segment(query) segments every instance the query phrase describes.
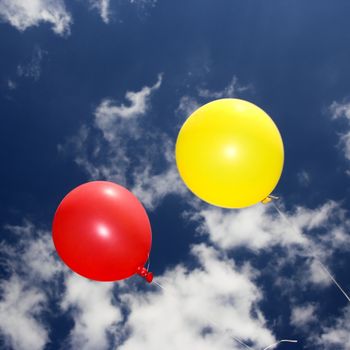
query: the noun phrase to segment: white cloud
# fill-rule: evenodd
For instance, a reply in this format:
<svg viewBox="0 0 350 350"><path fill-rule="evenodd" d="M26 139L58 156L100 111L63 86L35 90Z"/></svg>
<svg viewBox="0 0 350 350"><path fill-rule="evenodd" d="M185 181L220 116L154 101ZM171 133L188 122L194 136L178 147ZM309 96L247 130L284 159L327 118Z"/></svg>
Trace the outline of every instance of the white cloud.
<svg viewBox="0 0 350 350"><path fill-rule="evenodd" d="M157 1L158 0L129 0L131 4L134 4L140 6L141 8L150 7L154 7L156 5Z"/></svg>
<svg viewBox="0 0 350 350"><path fill-rule="evenodd" d="M13 238L16 242L16 245L5 244L3 241L0 247L0 252L5 259L5 268L14 275L25 275L27 281L31 281L35 283L47 281L53 278L58 274L62 272L62 265L58 260L55 251L50 232L36 228L32 223L26 221L21 225L9 225L5 226L6 230L12 233Z"/></svg>
<svg viewBox="0 0 350 350"><path fill-rule="evenodd" d="M284 246L314 244L309 242L309 234L312 230L321 229L323 234L316 238L325 244L330 244L335 248L340 248L346 241L346 234L344 230L350 223L344 220L344 212L338 203L330 201L314 209L310 209L302 207L298 207L291 213L286 213L281 215L270 205L257 204L248 208L237 210L229 210L206 206L206 209L202 209L193 214L193 219L201 221L199 231L203 234L208 235L210 239L224 249L232 249L238 247L245 247L254 251L269 249L277 245ZM323 255L321 251L317 251L316 253Z"/></svg>
<svg viewBox="0 0 350 350"><path fill-rule="evenodd" d="M291 264L298 266L295 261L308 259L302 263L301 271L295 270L295 275L299 282L293 287L298 288L304 284L312 284L319 288L331 285L332 281L321 266L320 261L332 269L329 265L332 257L339 251L350 251L348 231L350 227L349 221L345 219L343 209L336 202L330 201L315 209L297 207L294 212L278 215L272 206L259 204L255 206L241 210L228 210L212 207L204 209L197 208L190 216L199 223L198 232L205 236L222 249L230 251L239 248L245 248L257 254L269 251L280 246L284 252L284 257L278 256L278 260L272 268L279 272L284 265ZM290 283L281 277L276 279L276 284L283 285Z"/></svg>
<svg viewBox="0 0 350 350"><path fill-rule="evenodd" d="M141 199L143 203L147 208L154 209L157 204L167 195L171 193L175 193L178 195L184 195L188 192L179 176L175 163L174 154L174 144L166 137L162 143L162 152L168 167L163 172L156 174L153 173L150 162L147 157L133 173L134 180L134 184L131 191L139 198Z"/></svg>
<svg viewBox="0 0 350 350"><path fill-rule="evenodd" d="M63 270L63 265L57 259L49 232L37 228L31 223L26 221L21 225L6 225L5 230L12 234L11 240L12 244L0 242L1 266L10 277L0 282L0 293L2 297L0 303L0 330L6 342L15 350L24 350L31 349L36 350L43 349L49 340L47 327L41 318L42 313L48 311L47 304L49 295L55 295L58 282L57 278Z"/></svg>
<svg viewBox="0 0 350 350"><path fill-rule="evenodd" d="M0 18L1 20L10 24L19 30L24 31L28 28L39 25L42 23L47 23L51 24L53 31L57 34L64 36L70 34L70 27L73 21L72 16L66 8L65 1L63 0L0 0ZM110 23L111 17L110 0L88 0L88 5L92 10L97 10L103 22L107 24ZM130 0L130 3L136 5L144 10L146 7L155 6L157 0Z"/></svg>
<svg viewBox="0 0 350 350"><path fill-rule="evenodd" d="M7 251L7 264L12 267L11 277L0 284L2 295L0 303L0 330L6 342L16 350L29 349L42 350L49 341L49 327L40 316L45 312L50 312L49 305L56 303L60 304L63 312L72 317L74 325L67 339L63 341L67 348L84 350L107 349L114 345L123 350L141 348L146 350L190 348L203 350L215 347L217 350L240 349L240 345L234 341L233 337L257 346L261 348L275 341L274 337L268 328L264 317L258 305L264 296L256 283L258 272L247 264L239 268L221 252L204 244L199 244L192 247L192 254L197 260L197 268L191 269L178 265L155 279L167 288L164 292L151 286L148 292L135 288L135 283L145 283L139 278L115 284L94 282L71 273L53 256L52 242L48 243L48 233L37 229L33 224L26 222L20 226L7 226L7 230L12 232L17 241L15 245L2 245L2 252ZM175 334L181 334L169 344L169 340ZM58 284L63 275L65 288Z"/></svg>
<svg viewBox="0 0 350 350"><path fill-rule="evenodd" d="M69 337L69 342L72 349L92 350L99 349L101 350L110 348L107 336L110 336L114 326L123 319L119 307L112 304L113 298L112 292L113 290L113 283L106 283L94 282L71 273L66 280L66 290L61 302L62 309L67 312L69 310L74 321L74 326Z"/></svg>
<svg viewBox="0 0 350 350"><path fill-rule="evenodd" d="M29 222L24 222L23 225L7 225L6 230L13 235L12 240L13 244L0 243L0 249L2 266L8 273L10 277L0 282L0 333L12 349L19 350L25 350L29 349L38 350L44 349L49 340L49 326L42 317L43 313L50 314L50 305L59 303L64 311L74 319L74 326L66 343L73 349L91 350L108 348L108 332L114 324L121 320L121 313L118 306L113 306L112 283L99 283L90 281L69 272L67 267L58 258L54 249L50 233L39 229ZM64 293L62 293L62 277L65 284Z"/></svg>
<svg viewBox="0 0 350 350"><path fill-rule="evenodd" d="M330 350L337 348L344 350L350 350L350 308L348 305L341 316L341 317L332 320L328 326L323 326L323 330L321 336L316 338L316 342L319 348L319 349Z"/></svg>
<svg viewBox="0 0 350 350"><path fill-rule="evenodd" d="M348 130L340 134L340 143L342 147L344 154L345 158L350 161L350 102L338 103L340 102L333 102L330 107L330 109L329 109L333 119L345 118L347 120L348 124Z"/></svg>
<svg viewBox="0 0 350 350"><path fill-rule="evenodd" d="M160 88L162 81L162 74L159 74L156 83L150 86L145 86L138 91L128 91L125 96L130 104L119 103L110 99L104 99L95 110L95 128L82 127L77 135L68 141L66 145L58 147L62 151L69 150L69 154L75 153L75 162L84 169L94 179L104 179L116 182L132 190L148 209L153 209L168 194L173 193L182 194L186 193L185 187L180 179L175 166L174 153L174 145L167 134L163 133L158 129L149 125L148 120L142 120L151 108L151 96Z"/></svg>
<svg viewBox="0 0 350 350"><path fill-rule="evenodd" d="M305 305L300 305L295 307L292 309L291 320L291 324L298 328L306 329L305 328L305 327L317 320L317 316L316 312L317 310L316 305L312 304L303 304Z"/></svg>
<svg viewBox="0 0 350 350"><path fill-rule="evenodd" d="M225 87L221 90L217 91L213 91L208 89L202 88L198 89L198 95L201 97L213 99L227 98L231 98L236 97L241 93L248 90L252 88L250 85L244 86L239 83L237 77L235 76L234 75L230 83Z"/></svg>
<svg viewBox="0 0 350 350"><path fill-rule="evenodd" d="M143 171L135 175L135 184L132 188L132 192L139 198L146 207L152 210L161 202L163 198L169 194L174 193L178 194L183 194L187 193L185 188L182 183L178 175L176 167L172 166L160 174L152 175L152 170L147 166Z"/></svg>
<svg viewBox="0 0 350 350"><path fill-rule="evenodd" d="M41 65L44 55L48 53L39 47L36 47L33 52L32 56L29 62L24 64L19 64L17 67L17 74L19 77L23 77L30 78L34 80L38 80L41 74Z"/></svg>
<svg viewBox="0 0 350 350"><path fill-rule="evenodd" d="M200 107L200 105L198 101L194 98L186 95L181 97L177 110L178 114L179 112L181 116L184 119L188 117L196 110Z"/></svg>
<svg viewBox="0 0 350 350"><path fill-rule="evenodd" d="M168 270L156 279L165 289L157 289L147 285L148 291L134 286L144 282L136 278L125 282L111 283L96 283L70 273L60 273L67 270L55 256L49 233L38 229L28 221L21 226L6 226L18 241L14 246L1 244L1 253L8 261L11 277L1 283L2 299L0 303L0 314L0 329L8 344L17 350L27 349L30 343L34 350L44 348L48 341L49 330L41 318L42 312L49 312L48 305L52 302L59 303L66 314L72 317L74 325L66 342L67 348L87 350L107 349L114 345L121 350L189 349L202 350L214 348L218 350L242 349L233 337L241 340L253 347L262 349L276 341L260 308L261 303L267 296L262 293L261 282L268 269L259 271L249 264L245 263L239 267L225 255L234 245L223 246L216 238L211 237L217 248L210 247L206 244L197 244L192 247L191 254L196 260L195 267L186 267L180 264ZM323 227L329 231L330 236L326 241L320 240L320 246L333 239L332 232L339 228L337 222L342 216L339 206L332 202L313 210L299 208L287 217L293 217L302 229L318 230ZM346 342L347 326L345 313L344 320L339 320L321 328L325 344L334 344L341 339ZM305 244L297 232L291 233L294 238L282 240L283 231L278 237L271 240L259 239L259 245L249 244L243 239L244 244L257 252L268 248L268 243L278 245ZM313 304L302 304L293 309L290 323L298 327L313 323ZM265 220L270 219L272 225L282 226L266 207L249 213L251 219L257 226L261 225L268 231ZM247 219L236 212L235 216L245 233L254 239L247 225ZM63 275L66 289L56 289L56 294L51 291ZM341 249L337 243L328 247L331 254L334 249ZM224 223L228 235L232 234L231 226ZM277 234L277 228L271 233L263 232L268 235ZM283 291L285 285L275 286Z"/></svg>
<svg viewBox="0 0 350 350"><path fill-rule="evenodd" d="M107 98L103 99L97 107L95 111L94 129L83 126L77 136L73 137L65 146L60 146L61 151L68 147L74 151L76 163L87 171L93 179L105 179L119 183L131 189L148 208L152 209L167 195L173 193L183 195L188 192L180 179L175 166L174 151L174 144L169 137L153 126L147 128L147 121L141 121L151 108L151 96L161 87L163 74L159 74L156 83L150 86L145 86L137 91L127 91L124 98L130 103L126 104ZM212 92L203 89L198 92L203 96L224 94L228 97L238 92L244 91L251 87L244 87L239 84L237 78L233 77L232 81L220 92ZM197 100L189 96L183 96L176 111L187 115L200 106ZM164 170L159 172L159 162ZM103 137L96 133L96 129L100 131Z"/></svg>
<svg viewBox="0 0 350 350"><path fill-rule="evenodd" d="M311 179L310 175L307 171L303 170L302 170L298 173L297 174L297 178L300 185L304 187L308 187L310 185Z"/></svg>
<svg viewBox="0 0 350 350"><path fill-rule="evenodd" d="M154 350L166 349L171 350L185 349L202 350L214 348L218 350L241 349L241 345L234 341L233 336L245 342L253 342L256 347L261 348L273 343L275 339L266 325L264 317L257 306L263 295L253 282L256 274L248 265L239 270L232 261L227 259L217 251L205 245L197 245L192 248L192 253L198 260L201 266L191 271L180 265L176 267L157 279L166 289L145 293L125 294L122 298L131 311L127 319L126 328L130 334L119 350L131 350L135 349Z"/></svg>
<svg viewBox="0 0 350 350"><path fill-rule="evenodd" d="M346 117L350 122L350 102L345 102L341 103L337 102L333 102L330 107L330 111L332 114L332 116L334 119Z"/></svg>
<svg viewBox="0 0 350 350"><path fill-rule="evenodd" d="M199 231L203 234L208 235L211 240L217 244L223 249L227 250L241 247L245 247L255 251L272 248L273 246L280 245L284 246L294 244L301 244L306 241L301 233L287 226L282 218L272 212L272 207L260 204L241 210L226 210L215 207L211 207L202 210L198 213L196 213L194 218L202 221Z"/></svg>
<svg viewBox="0 0 350 350"><path fill-rule="evenodd" d="M312 259L307 263L309 263L308 267L305 271L303 275L303 279L305 280L309 280L311 283L320 287L325 287L331 285L332 281L321 266L319 262L316 260Z"/></svg>
<svg viewBox="0 0 350 350"><path fill-rule="evenodd" d="M10 91L11 90L15 90L17 87L17 86L16 82L11 79L8 79L7 84L7 85Z"/></svg>
<svg viewBox="0 0 350 350"><path fill-rule="evenodd" d="M237 77L233 76L232 80L221 90L215 91L202 87L197 89L198 97L194 97L189 95L185 95L181 97L178 107L176 111L183 118L187 118L196 110L202 105L209 102L214 99L227 98L235 98L239 96L242 92L253 89L251 85L247 85L245 86L240 84ZM202 103L202 99L204 102Z"/></svg>
<svg viewBox="0 0 350 350"><path fill-rule="evenodd" d="M108 24L110 21L110 14L111 16L110 9L110 0L89 0L90 4L90 6L98 11L104 23Z"/></svg>
<svg viewBox="0 0 350 350"><path fill-rule="evenodd" d="M70 25L72 21L71 15L67 11L63 0L0 0L0 16L1 20L7 22L21 31L23 31L32 26L37 26L42 23L46 22L51 24L54 32L61 35L69 34L70 30Z"/></svg>
<svg viewBox="0 0 350 350"><path fill-rule="evenodd" d="M44 348L48 340L48 332L46 328L38 319L38 318L45 308L46 298L45 294L39 289L26 284L19 276L14 276L7 280L0 281L0 289L2 294L2 298L0 302L0 332L3 336L7 345L16 350L40 350Z"/></svg>
<svg viewBox="0 0 350 350"><path fill-rule="evenodd" d="M201 239L209 239L215 248L210 248L206 245L195 245L191 252L198 260L197 268L187 268L179 264L155 280L165 286L165 291L151 289L148 293L131 289L117 290L120 303L116 305L110 286L99 287L92 283L71 277L66 281L67 289L62 306L68 312L72 311L75 327L71 334L70 345L88 349L107 347L109 335L114 334L117 343L123 341L119 349L132 350L141 348L145 350L171 349L240 349L229 334L262 348L276 341L267 326L259 305L264 296L256 279L257 271L248 265L240 269L224 255L242 247L257 255L267 252L272 253L271 262L261 274L270 274L271 265L275 263L276 282L274 286L284 293L286 289L283 279L277 277L287 263L292 267L298 257L302 257L295 268L293 279L287 276L292 292L299 288L320 287L328 285L332 282L309 256L316 255L327 264L338 250L344 251L350 248L348 234L350 225L340 205L331 201L314 209L299 207L286 214L287 220L293 221L293 228L273 211L272 206L257 206L242 210L223 210L194 202L194 210L189 215L198 222ZM155 128L147 129L147 114L151 109L151 97L161 85L161 77L156 84L144 87L138 91L129 91L126 95L129 105L105 98L95 111L95 124L93 128L83 126L73 142L77 148L76 161L94 178L102 178L118 182L133 190L148 208L154 208L165 195L171 193L182 194L186 192L178 177L173 156L173 144L169 137ZM97 294L95 303L101 306L107 315L106 319L94 318L98 310L88 304L87 294ZM307 311L294 311L291 321L307 322ZM127 316L121 321L120 308L128 308ZM225 329L232 329L230 334Z"/></svg>
<svg viewBox="0 0 350 350"><path fill-rule="evenodd" d="M347 160L350 160L350 130L349 132L342 134L340 140L343 147L344 155Z"/></svg>
<svg viewBox="0 0 350 350"><path fill-rule="evenodd" d="M128 106L123 104L119 105L114 101L110 99L104 99L96 109L95 114L95 122L97 127L102 131L104 136L107 141L113 141L117 136L115 135L117 123L119 119L133 119L146 113L149 107L149 99L152 93L160 88L162 81L162 75L160 74L156 83L152 87L147 86L143 87L139 92L128 91L124 97L130 102Z"/></svg>

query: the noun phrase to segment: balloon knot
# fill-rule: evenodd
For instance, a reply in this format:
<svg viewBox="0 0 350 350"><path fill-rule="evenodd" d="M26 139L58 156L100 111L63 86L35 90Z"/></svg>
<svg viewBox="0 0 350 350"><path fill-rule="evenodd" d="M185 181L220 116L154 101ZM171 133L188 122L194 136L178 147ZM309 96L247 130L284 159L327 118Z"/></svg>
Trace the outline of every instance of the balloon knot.
<svg viewBox="0 0 350 350"><path fill-rule="evenodd" d="M153 273L148 271L145 267L138 267L137 272L137 274L141 276L143 278L149 283L151 283L153 279Z"/></svg>
<svg viewBox="0 0 350 350"><path fill-rule="evenodd" d="M271 195L268 196L264 199L261 201L262 202L260 203L267 204L273 201L274 200L280 199L279 198L279 197Z"/></svg>

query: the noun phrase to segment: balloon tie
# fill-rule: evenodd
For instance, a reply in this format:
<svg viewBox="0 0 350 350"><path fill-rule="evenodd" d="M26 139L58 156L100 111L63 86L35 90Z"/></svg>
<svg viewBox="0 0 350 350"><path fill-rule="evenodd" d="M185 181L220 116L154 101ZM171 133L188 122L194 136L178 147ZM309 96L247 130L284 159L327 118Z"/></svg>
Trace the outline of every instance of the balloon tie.
<svg viewBox="0 0 350 350"><path fill-rule="evenodd" d="M271 195L268 196L261 201L262 204L267 204L275 200L279 199L279 197Z"/></svg>
<svg viewBox="0 0 350 350"><path fill-rule="evenodd" d="M153 279L153 273L148 271L149 270L145 267L141 267L141 266L137 268L137 274L141 276L143 278L149 283L151 283Z"/></svg>

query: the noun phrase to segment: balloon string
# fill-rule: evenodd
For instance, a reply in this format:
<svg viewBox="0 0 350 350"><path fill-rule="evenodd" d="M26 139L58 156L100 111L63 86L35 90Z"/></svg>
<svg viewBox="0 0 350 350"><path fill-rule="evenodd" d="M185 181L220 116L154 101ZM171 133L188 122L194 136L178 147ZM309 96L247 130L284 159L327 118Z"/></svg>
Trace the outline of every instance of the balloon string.
<svg viewBox="0 0 350 350"><path fill-rule="evenodd" d="M331 273L327 268L315 255L311 253L311 257L321 266L323 270L333 282L335 285L341 292L350 303L350 298L349 296L344 290ZM273 201L272 203L273 205L276 210L279 214L290 226L297 234L302 234L300 235L305 236L304 233L299 231L294 225L291 221L278 207Z"/></svg>
<svg viewBox="0 0 350 350"><path fill-rule="evenodd" d="M225 329L224 332L226 333L230 333L230 337L236 341L238 343L248 349L253 350L255 349L251 347L238 338L232 335L232 333L233 331L229 329ZM275 346L283 342L296 343L299 341L295 340L281 340L263 349L264 350L266 350ZM220 329L220 326L219 326L213 321L207 318L204 319L214 328L216 328ZM152 284L153 283L163 290L163 291L167 291L167 289L159 283L157 281L153 280Z"/></svg>
<svg viewBox="0 0 350 350"><path fill-rule="evenodd" d="M285 339L286 340L281 340L263 349L264 350L266 350L274 347L281 343L285 342L288 343L295 343L299 342L297 340L293 340Z"/></svg>
<svg viewBox="0 0 350 350"><path fill-rule="evenodd" d="M151 258L150 260L150 256L149 254L147 266L147 270L148 272L150 268Z"/></svg>
<svg viewBox="0 0 350 350"><path fill-rule="evenodd" d="M316 260L320 265L322 268L338 288L343 294L350 303L350 298L346 292L343 289L340 285L332 275L330 272L322 262L316 259Z"/></svg>
<svg viewBox="0 0 350 350"><path fill-rule="evenodd" d="M154 280L151 282L156 285L160 288L166 291L166 290L161 284Z"/></svg>

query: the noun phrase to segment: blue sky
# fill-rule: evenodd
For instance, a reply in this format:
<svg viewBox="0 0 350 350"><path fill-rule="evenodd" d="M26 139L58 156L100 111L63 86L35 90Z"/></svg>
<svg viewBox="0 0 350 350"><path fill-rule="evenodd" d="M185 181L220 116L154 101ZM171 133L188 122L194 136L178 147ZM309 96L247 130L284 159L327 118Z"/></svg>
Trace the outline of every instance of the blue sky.
<svg viewBox="0 0 350 350"><path fill-rule="evenodd" d="M349 263L350 251L349 177L350 171L350 54L348 22L349 1L225 0L91 0L87 1L41 0L0 0L0 116L0 160L2 165L0 195L0 347L6 349L119 349L123 350L198 349L263 349L281 339L297 339L298 344L282 343L277 349L350 350L350 306L345 297L335 286L317 261L327 266L346 291L350 291ZM246 99L262 107L275 121L283 137L286 157L284 171L275 192L280 198L277 203L289 221L280 216L272 205L257 205L243 210L225 210L210 206L194 198L179 179L174 160L174 144L181 125L196 107L223 96ZM95 179L115 181L130 189L142 201L150 217L153 233L151 268L164 290L146 284L137 276L118 283L95 283L71 273L56 256L51 239L51 223L56 207L65 194L81 183Z"/></svg>

